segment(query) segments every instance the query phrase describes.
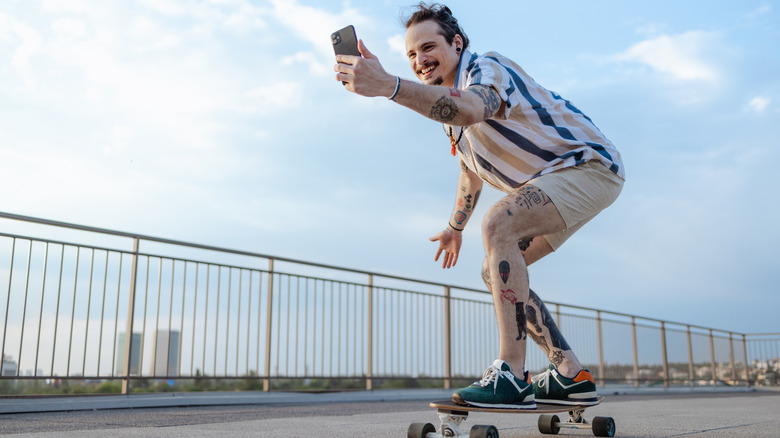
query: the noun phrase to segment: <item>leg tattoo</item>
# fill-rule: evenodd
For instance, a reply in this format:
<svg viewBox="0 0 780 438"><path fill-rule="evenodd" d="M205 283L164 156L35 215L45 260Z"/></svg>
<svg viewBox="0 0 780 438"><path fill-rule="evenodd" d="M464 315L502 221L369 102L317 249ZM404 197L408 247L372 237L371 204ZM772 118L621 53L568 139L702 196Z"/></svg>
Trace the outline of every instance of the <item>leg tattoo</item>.
<svg viewBox="0 0 780 438"><path fill-rule="evenodd" d="M502 280L504 284L506 284L508 280L510 270L510 266L508 262L504 260L499 263L499 273Z"/></svg>
<svg viewBox="0 0 780 438"><path fill-rule="evenodd" d="M504 300L508 301L511 304L515 305L517 301L517 298L514 291L510 289L506 289L508 290L501 290L501 301L503 304Z"/></svg>
<svg viewBox="0 0 780 438"><path fill-rule="evenodd" d="M489 272L485 267L484 264L482 269L481 274L483 281L489 290L492 286L490 275Z"/></svg>
<svg viewBox="0 0 780 438"><path fill-rule="evenodd" d="M515 340L526 340L526 324L525 303L518 302L515 304L516 308L516 318L519 336Z"/></svg>
<svg viewBox="0 0 780 438"><path fill-rule="evenodd" d="M541 314L541 322L548 330L550 334L550 340L553 347L566 351L567 350L572 350L561 333L546 307L539 297L530 289L529 297L531 301L539 310Z"/></svg>
<svg viewBox="0 0 780 438"><path fill-rule="evenodd" d="M556 368L560 366L561 362L562 364L564 360L564 356L563 354L560 350L556 350L551 354L549 358L552 364L553 363L556 367Z"/></svg>
<svg viewBox="0 0 780 438"><path fill-rule="evenodd" d="M550 348L545 338L544 338L542 329L538 322L535 308L529 304L526 308L526 315L527 319L528 333L532 338L549 357L550 352Z"/></svg>
<svg viewBox="0 0 780 438"><path fill-rule="evenodd" d="M520 240L518 244L520 250L523 251L527 250L533 240L533 236L529 238Z"/></svg>

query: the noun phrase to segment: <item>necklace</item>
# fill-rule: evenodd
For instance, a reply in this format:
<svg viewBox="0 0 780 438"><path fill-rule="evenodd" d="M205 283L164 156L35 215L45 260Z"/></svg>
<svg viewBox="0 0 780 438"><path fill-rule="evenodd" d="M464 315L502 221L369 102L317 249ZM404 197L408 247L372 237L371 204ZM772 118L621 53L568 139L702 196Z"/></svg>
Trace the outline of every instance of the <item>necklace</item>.
<svg viewBox="0 0 780 438"><path fill-rule="evenodd" d="M456 141L454 137L452 131L452 126L450 126L448 136L451 142L451 155L454 156L456 155L456 148L462 138L465 129L461 127L461 131Z"/></svg>

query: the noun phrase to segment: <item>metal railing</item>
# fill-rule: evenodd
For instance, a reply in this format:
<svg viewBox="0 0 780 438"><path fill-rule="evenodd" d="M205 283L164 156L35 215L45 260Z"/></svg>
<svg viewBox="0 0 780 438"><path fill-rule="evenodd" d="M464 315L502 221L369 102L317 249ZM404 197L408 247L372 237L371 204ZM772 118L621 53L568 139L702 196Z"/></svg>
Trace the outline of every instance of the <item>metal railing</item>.
<svg viewBox="0 0 780 438"><path fill-rule="evenodd" d="M4 213L0 213L1 229L22 228L14 233L0 232L0 285L5 285L5 294L0 294L1 341L0 381L122 380L122 392L130 393L132 381L144 379L255 379L268 391L273 381L288 379L360 379L368 390L386 379L432 379L450 388L453 379L477 377L498 348L491 295L481 290L296 260ZM719 385L777 384L780 334L745 334L590 308L547 302L565 337L601 383L626 382L638 385ZM549 363L540 349L535 346L528 349L527 369L541 372Z"/></svg>

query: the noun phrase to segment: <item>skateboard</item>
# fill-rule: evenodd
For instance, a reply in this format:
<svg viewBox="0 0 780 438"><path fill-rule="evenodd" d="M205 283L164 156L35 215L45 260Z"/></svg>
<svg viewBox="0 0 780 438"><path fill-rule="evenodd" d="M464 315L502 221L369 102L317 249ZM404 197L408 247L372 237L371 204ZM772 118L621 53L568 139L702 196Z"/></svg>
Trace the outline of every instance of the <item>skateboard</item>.
<svg viewBox="0 0 780 438"><path fill-rule="evenodd" d="M473 406L463 406L448 400L432 402L429 405L437 410L441 423L438 433L432 423L412 423L408 429L407 438L469 437L474 438L498 438L499 434L495 426L489 425L474 425L468 433L460 428L461 423L468 417L469 412L509 413L518 414L540 414L538 421L539 431L544 434L557 434L561 428L578 429L590 429L596 437L613 437L615 433L615 423L612 417L594 417L590 423L583 418L583 413L589 406L569 406L537 403L537 409L485 408ZM568 412L569 416L568 421L560 421L559 416L554 414ZM603 401L603 397L599 397L599 402Z"/></svg>

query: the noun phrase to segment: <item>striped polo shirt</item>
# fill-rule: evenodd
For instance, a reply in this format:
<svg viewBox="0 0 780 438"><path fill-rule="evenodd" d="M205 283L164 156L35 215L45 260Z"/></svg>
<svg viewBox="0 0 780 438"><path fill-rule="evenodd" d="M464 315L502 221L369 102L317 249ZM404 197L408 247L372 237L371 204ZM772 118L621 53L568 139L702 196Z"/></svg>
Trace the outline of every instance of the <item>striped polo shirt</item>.
<svg viewBox="0 0 780 438"><path fill-rule="evenodd" d="M598 129L589 118L568 101L539 85L517 64L497 53L491 52L479 55L464 51L459 64L455 87L461 89L478 84L494 87L504 103L498 113L492 118L463 128L463 135L458 145L459 156L467 166L489 184L507 193L519 187L532 178L561 169L578 165L596 159L621 178L625 178L622 162L619 153L615 147ZM453 136L456 140L460 134L461 127L451 126ZM450 133L450 126L445 125L445 131Z"/></svg>

